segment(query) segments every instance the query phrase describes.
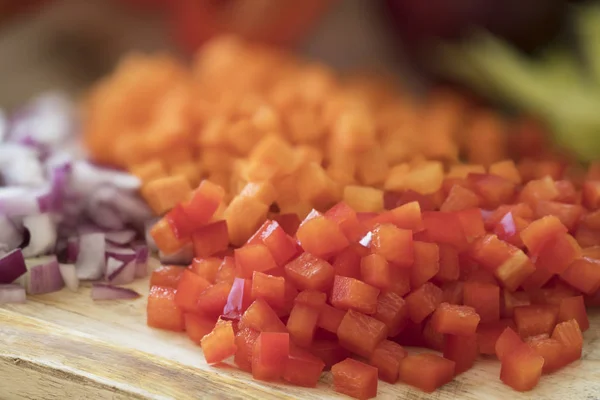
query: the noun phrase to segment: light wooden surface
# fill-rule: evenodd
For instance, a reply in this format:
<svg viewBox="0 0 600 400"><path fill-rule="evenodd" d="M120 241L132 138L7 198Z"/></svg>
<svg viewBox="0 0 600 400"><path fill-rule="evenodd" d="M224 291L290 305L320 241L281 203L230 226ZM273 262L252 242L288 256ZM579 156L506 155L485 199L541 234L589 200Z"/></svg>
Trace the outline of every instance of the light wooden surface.
<svg viewBox="0 0 600 400"><path fill-rule="evenodd" d="M81 288L77 294L66 290L48 295L30 297L26 304L0 307L0 400L23 399L47 400L62 399L201 399L216 398L239 399L317 399L344 398L331 390L331 377L329 373L324 374L317 390L253 381L250 376L231 367L210 367L205 364L200 348L191 343L184 334L176 334L148 328L145 323L147 280L142 280L130 285L145 296L135 301L92 302L88 287ZM600 400L600 312L594 312L591 329L587 332L583 360L553 375L544 377L535 391L525 394L517 393L502 385L499 379L499 363L494 360L480 360L475 368L431 395L427 395L401 384L391 385L380 381L378 393L380 399L430 399L443 400L466 399L479 400L511 398L515 400L524 399Z"/></svg>

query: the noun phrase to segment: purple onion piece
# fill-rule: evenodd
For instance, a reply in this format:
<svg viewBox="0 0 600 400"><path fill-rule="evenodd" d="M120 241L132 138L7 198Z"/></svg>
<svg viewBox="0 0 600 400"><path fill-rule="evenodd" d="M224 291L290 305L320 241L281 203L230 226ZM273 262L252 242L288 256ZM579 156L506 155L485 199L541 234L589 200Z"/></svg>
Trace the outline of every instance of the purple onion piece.
<svg viewBox="0 0 600 400"><path fill-rule="evenodd" d="M19 217L36 214L40 212L39 205L37 199L36 191L30 188L16 187L2 187L0 190L0 213L9 217Z"/></svg>
<svg viewBox="0 0 600 400"><path fill-rule="evenodd" d="M98 280L103 276L105 268L105 238L103 233L90 233L81 235L79 239L79 251L76 262L77 276L80 280Z"/></svg>
<svg viewBox="0 0 600 400"><path fill-rule="evenodd" d="M77 274L76 268L74 264L59 264L59 270L64 282L66 287L70 290L74 292L78 291L79 285L79 280Z"/></svg>
<svg viewBox="0 0 600 400"><path fill-rule="evenodd" d="M15 249L0 258L0 284L9 284L13 282L25 274L26 274L27 270L24 258L21 249Z"/></svg>
<svg viewBox="0 0 600 400"><path fill-rule="evenodd" d="M57 238L56 227L52 214L46 213L40 214L30 215L23 218L23 224L30 234L30 240L28 245L23 250L23 254L25 258L34 257L45 254L47 254L55 248Z"/></svg>
<svg viewBox="0 0 600 400"><path fill-rule="evenodd" d="M23 234L19 231L15 225L9 218L4 215L0 215L0 243L6 246L7 250L12 250L18 248L23 241Z"/></svg>
<svg viewBox="0 0 600 400"><path fill-rule="evenodd" d="M36 294L42 294L54 292L61 290L64 286L64 282L60 271L59 264L55 257L51 257L51 259L41 264L31 266L28 270L28 276L26 280L26 289L27 293L35 295Z"/></svg>
<svg viewBox="0 0 600 400"><path fill-rule="evenodd" d="M107 241L114 244L121 245L126 245L130 243L135 239L136 233L134 230L119 230L121 231L106 232L105 235Z"/></svg>
<svg viewBox="0 0 600 400"><path fill-rule="evenodd" d="M135 279L136 265L135 261L131 261L127 263L121 263L121 267L113 272L112 274L108 276L108 280L110 284L119 285L132 283Z"/></svg>
<svg viewBox="0 0 600 400"><path fill-rule="evenodd" d="M0 304L19 303L26 303L26 293L25 289L21 286L16 284L0 284Z"/></svg>
<svg viewBox="0 0 600 400"><path fill-rule="evenodd" d="M92 299L96 301L103 300L135 299L140 297L140 294L135 291L131 289L124 288L111 285L110 284L94 283L92 287L91 294Z"/></svg>
<svg viewBox="0 0 600 400"><path fill-rule="evenodd" d="M134 248L136 252L136 267L135 278L145 278L148 274L148 263L149 251L148 246L139 244L141 245L135 245Z"/></svg>
<svg viewBox="0 0 600 400"><path fill-rule="evenodd" d="M144 225L144 230L145 236L144 238L149 248L152 252L157 252L158 248L151 234L150 233L151 228L158 222L159 218L157 218L146 221Z"/></svg>
<svg viewBox="0 0 600 400"><path fill-rule="evenodd" d="M66 255L67 263L75 263L77 259L79 251L79 239L76 237L71 237L67 240Z"/></svg>
<svg viewBox="0 0 600 400"><path fill-rule="evenodd" d="M135 261L137 256L135 250L130 248L116 247L117 246L106 245L106 255L107 259L110 258L114 258L122 262L128 262Z"/></svg>

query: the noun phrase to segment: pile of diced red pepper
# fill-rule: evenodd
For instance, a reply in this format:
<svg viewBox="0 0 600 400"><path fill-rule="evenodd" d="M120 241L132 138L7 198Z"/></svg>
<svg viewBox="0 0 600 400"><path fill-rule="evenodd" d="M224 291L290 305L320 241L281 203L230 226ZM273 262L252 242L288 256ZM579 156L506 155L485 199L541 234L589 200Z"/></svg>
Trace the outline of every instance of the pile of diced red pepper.
<svg viewBox="0 0 600 400"><path fill-rule="evenodd" d="M600 175L594 165L583 184L546 175L520 184L522 178L514 167L486 174L472 173L446 179L438 192L426 196L412 191L385 194L388 210L381 213L358 213L342 202L323 213L314 210L302 221L294 214L273 214L242 247L230 249L226 222L211 220L222 199L223 189L203 180L191 199L169 212L151 231L157 245L165 254L177 250L183 241L193 241L196 258L190 267L163 266L153 272L147 312L149 326L175 331L184 331L200 346L209 365L230 360L258 380L281 380L298 386L315 387L324 369L331 369L335 391L362 399L376 396L378 378L391 383L400 381L430 393L472 367L480 354L497 356L501 363L500 380L517 391L534 389L542 374L550 373L582 357L583 333L589 326L585 305L598 305L600 297ZM440 353L408 354L402 346L426 347Z"/></svg>

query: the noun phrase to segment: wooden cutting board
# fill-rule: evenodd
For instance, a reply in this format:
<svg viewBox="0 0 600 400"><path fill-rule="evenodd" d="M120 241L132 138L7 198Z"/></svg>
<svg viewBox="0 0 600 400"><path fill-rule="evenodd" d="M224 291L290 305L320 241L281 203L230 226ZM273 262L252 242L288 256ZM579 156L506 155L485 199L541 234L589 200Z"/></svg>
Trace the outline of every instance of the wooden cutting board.
<svg viewBox="0 0 600 400"><path fill-rule="evenodd" d="M90 287L83 287L76 293L65 290L52 294L30 297L26 304L0 306L0 400L23 399L47 400L62 399L206 399L211 398L244 399L315 399L346 398L332 391L330 373L324 374L317 389L300 388L281 384L268 384L252 380L250 375L239 371L232 367L212 367L205 364L200 347L196 346L184 335L152 329L145 325L146 296L148 292L148 280L141 280L129 286L145 295L138 300L95 302L90 299ZM592 327L585 334L586 341L582 360L551 376L545 376L533 392L522 394L513 391L499 381L499 362L489 359L478 361L477 366L433 394L428 395L402 384L391 385L380 381L378 393L380 399L429 399L444 400L465 399L480 400L509 398L517 400L522 399L600 400L600 311L592 315Z"/></svg>

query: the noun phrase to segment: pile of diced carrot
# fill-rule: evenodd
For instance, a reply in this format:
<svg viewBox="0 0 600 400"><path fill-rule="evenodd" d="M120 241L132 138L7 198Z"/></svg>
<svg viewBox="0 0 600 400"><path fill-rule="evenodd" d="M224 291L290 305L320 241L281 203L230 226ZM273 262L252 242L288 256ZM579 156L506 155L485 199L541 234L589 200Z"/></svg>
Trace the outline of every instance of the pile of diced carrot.
<svg viewBox="0 0 600 400"><path fill-rule="evenodd" d="M444 166L461 160L477 165L471 171L479 171L510 156L508 148L519 157L543 157L540 128L529 120L508 121L489 109L477 107L465 98L446 90L437 90L419 101L405 94L391 80L362 76L340 76L325 66L294 58L289 54L247 43L231 36L214 40L201 49L190 67L167 55L132 55L125 59L111 75L96 85L85 103L84 136L91 158L98 162L126 168L144 181L142 195L157 215L162 215L180 202L186 200L201 180L206 179L223 187L225 194L218 215L226 217L233 244L240 245L265 221L270 206L283 213L295 213L302 219L314 208L322 212L342 200L360 212L381 212L384 207L384 191L414 190L426 194L437 192L444 177ZM525 158L518 166L529 174L536 174L536 164ZM254 223L243 222L247 213L255 215Z"/></svg>
<svg viewBox="0 0 600 400"><path fill-rule="evenodd" d="M391 383L402 382L430 393L472 367L480 355L496 356L501 363L500 380L517 391L534 389L543 374L551 373L582 357L583 332L589 328L586 306L600 306L600 165L592 165L581 182L567 179L561 164L535 163L520 171L512 161L499 161L488 166L459 165L442 172L436 185L423 193L411 187L386 192L381 213L355 209L343 200L322 213L314 209L301 221L295 213L274 213L262 224L248 207L243 219L250 235L241 235L238 227L228 231L229 220L217 214L226 192L209 180L203 180L190 197L170 210L151 231L159 249L168 255L191 243L197 256L189 267L164 266L153 272L147 310L148 326L187 333L201 347L208 363L232 362L258 379L315 387L324 369L332 370L334 390L363 400L377 395L378 378ZM427 348L426 352L407 351L404 346ZM429 172L419 182L428 181ZM437 164L425 163L428 169Z"/></svg>

